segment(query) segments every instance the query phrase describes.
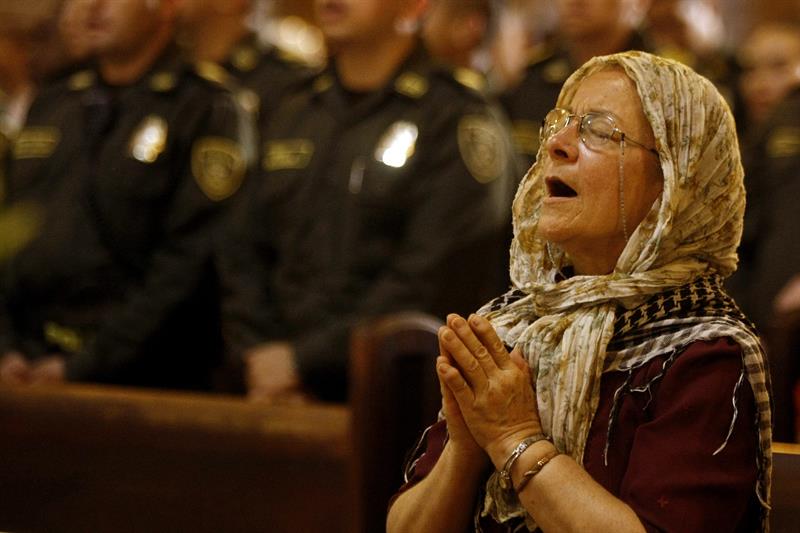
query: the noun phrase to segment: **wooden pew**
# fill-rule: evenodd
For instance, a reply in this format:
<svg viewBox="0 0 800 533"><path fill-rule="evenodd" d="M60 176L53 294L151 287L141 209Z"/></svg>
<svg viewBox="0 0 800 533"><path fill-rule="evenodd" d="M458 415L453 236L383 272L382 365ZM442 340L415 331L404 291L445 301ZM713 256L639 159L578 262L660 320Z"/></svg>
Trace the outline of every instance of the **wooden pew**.
<svg viewBox="0 0 800 533"><path fill-rule="evenodd" d="M354 449L357 459L354 463L354 496L358 504L356 531L374 533L384 531L388 500L402 484L402 467L407 453L426 426L434 422L441 405L441 398L435 370L435 359L438 353L437 331L442 324L441 320L422 313L405 313L387 317L357 328L352 337L350 368L350 400L354 423L353 427Z"/></svg>
<svg viewBox="0 0 800 533"><path fill-rule="evenodd" d="M346 407L325 405L286 407L258 405L234 398L77 385L53 388L31 389L0 388L0 531L121 532L197 531L232 532L352 532L350 412Z"/></svg>
<svg viewBox="0 0 800 533"><path fill-rule="evenodd" d="M800 529L800 444L775 443L773 449L773 483L772 500L771 529L772 533L797 533Z"/></svg>

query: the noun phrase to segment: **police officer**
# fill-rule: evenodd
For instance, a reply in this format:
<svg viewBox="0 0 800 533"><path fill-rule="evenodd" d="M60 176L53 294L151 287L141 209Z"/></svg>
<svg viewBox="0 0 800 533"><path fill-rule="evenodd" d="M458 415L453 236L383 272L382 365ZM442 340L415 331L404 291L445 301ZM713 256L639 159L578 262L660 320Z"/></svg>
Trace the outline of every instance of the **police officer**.
<svg viewBox="0 0 800 533"><path fill-rule="evenodd" d="M248 27L248 19L255 16L253 10L256 0L187 0L184 6L182 19L183 39L194 60L220 64L233 77L230 81L243 107L257 113L262 130L270 114L278 107L283 96L308 80L321 67L300 53L267 43Z"/></svg>
<svg viewBox="0 0 800 533"><path fill-rule="evenodd" d="M512 122L514 142L518 153L527 167L534 161L539 147L539 127L546 113L554 107L562 85L569 75L578 67L593 56L613 53L626 50L647 50L645 39L634 29L634 21L627 9L630 3L625 0L556 0L555 4L559 18L558 37L532 49L530 63L520 83L504 95L501 100Z"/></svg>
<svg viewBox="0 0 800 533"><path fill-rule="evenodd" d="M739 251L739 266L737 271L728 281L728 289L742 309L753 321L769 342L775 319L775 297L800 269L800 241L797 237L797 231L800 226L800 212L797 208L797 200L800 196L800 87L795 87L773 111L750 146L745 161L745 174L747 193L747 206L744 229ZM784 440L793 440L792 388L798 376L797 362L780 358L776 352L771 359L773 382L775 437Z"/></svg>
<svg viewBox="0 0 800 533"><path fill-rule="evenodd" d="M330 67L305 90L286 100L267 128L258 189L252 193L242 238L228 240L241 246L230 252L226 314L232 349L245 358L249 395L272 400L302 399L307 391L327 400L345 399L348 332L358 321L388 312L412 309L443 313L445 309L472 309L508 283L496 281L509 246L502 237L509 211L512 175L510 139L481 93L460 81L458 72L435 64L419 44L414 32L425 6L425 0L317 0L318 19L333 55ZM458 279L469 279L474 289L469 295L457 291Z"/></svg>
<svg viewBox="0 0 800 533"><path fill-rule="evenodd" d="M31 108L27 122L14 144L6 201L24 212L26 242L3 265L4 320L8 322L0 375L24 382L79 380L171 387L209 387L209 370L221 351L210 254L213 240L228 201L242 182L246 169L238 132L241 122L228 93L178 58L173 42L178 0L90 0L89 23L91 41L97 55L98 69L75 74L66 81L44 89Z"/></svg>

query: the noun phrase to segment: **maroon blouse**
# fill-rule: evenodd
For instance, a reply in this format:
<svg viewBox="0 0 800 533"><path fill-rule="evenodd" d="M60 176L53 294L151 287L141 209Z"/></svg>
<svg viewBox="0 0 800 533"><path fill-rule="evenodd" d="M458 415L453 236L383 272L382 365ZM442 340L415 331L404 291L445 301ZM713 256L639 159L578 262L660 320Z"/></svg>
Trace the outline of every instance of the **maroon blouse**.
<svg viewBox="0 0 800 533"><path fill-rule="evenodd" d="M758 531L760 526L760 509L755 493L757 474L758 438L754 397L749 385L745 379L737 393L738 413L733 432L725 448L716 455L711 455L725 440L733 414L733 393L742 369L741 348L727 337L714 341L693 343L675 359L663 377L651 385L650 392L627 392L621 400L610 435L607 466L603 459L614 393L626 380L628 372L608 372L602 376L599 406L591 427L584 456L584 467L595 480L633 509L648 531L701 532L712 531L716 533ZM405 491L425 477L432 469L443 449L446 437L446 427L443 421L434 425L428 433L426 450L417 463L412 478L399 491ZM664 358L659 356L632 373L631 388L648 384L661 370ZM482 524L485 533L507 531L489 518L483 518Z"/></svg>

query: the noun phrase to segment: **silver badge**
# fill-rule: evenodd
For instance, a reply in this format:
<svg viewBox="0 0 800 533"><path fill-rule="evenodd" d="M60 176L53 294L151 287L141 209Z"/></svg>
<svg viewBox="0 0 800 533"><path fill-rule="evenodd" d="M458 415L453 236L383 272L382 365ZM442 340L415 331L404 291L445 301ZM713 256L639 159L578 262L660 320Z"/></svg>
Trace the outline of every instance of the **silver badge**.
<svg viewBox="0 0 800 533"><path fill-rule="evenodd" d="M397 168L402 168L413 155L415 151L415 147L418 136L418 127L413 123L406 121L398 121L391 125L383 135L377 145L374 156L376 160L390 167Z"/></svg>
<svg viewBox="0 0 800 533"><path fill-rule="evenodd" d="M144 119L134 133L129 144L130 150L130 155L134 158L143 163L153 163L164 149L166 145L168 127L166 121L161 117L154 115L150 115Z"/></svg>

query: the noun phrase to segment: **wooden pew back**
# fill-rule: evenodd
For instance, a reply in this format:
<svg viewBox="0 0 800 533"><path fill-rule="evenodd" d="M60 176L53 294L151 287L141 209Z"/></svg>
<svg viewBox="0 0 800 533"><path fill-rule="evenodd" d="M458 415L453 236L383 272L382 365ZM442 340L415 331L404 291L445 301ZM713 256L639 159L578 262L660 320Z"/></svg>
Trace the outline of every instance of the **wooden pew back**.
<svg viewBox="0 0 800 533"><path fill-rule="evenodd" d="M73 385L44 389L0 388L0 530L81 532L90 531L204 531L247 532L352 531L350 415L344 406L273 407L251 404L241 399Z"/></svg>

